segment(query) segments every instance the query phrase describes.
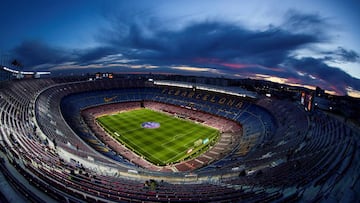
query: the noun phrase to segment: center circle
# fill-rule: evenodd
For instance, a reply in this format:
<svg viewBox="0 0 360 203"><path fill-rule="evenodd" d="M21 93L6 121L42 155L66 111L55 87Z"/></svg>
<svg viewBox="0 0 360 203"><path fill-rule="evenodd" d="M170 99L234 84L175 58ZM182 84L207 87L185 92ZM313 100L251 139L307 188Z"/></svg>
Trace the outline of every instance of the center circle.
<svg viewBox="0 0 360 203"><path fill-rule="evenodd" d="M147 128L151 129L158 128L160 127L160 123L156 122L145 122L141 124L142 129L143 128Z"/></svg>

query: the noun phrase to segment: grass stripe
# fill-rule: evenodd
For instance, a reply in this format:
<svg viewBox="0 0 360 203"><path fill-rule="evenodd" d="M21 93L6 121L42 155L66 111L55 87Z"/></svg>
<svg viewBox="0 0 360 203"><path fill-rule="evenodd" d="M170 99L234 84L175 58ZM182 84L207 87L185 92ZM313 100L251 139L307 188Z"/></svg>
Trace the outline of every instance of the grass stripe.
<svg viewBox="0 0 360 203"><path fill-rule="evenodd" d="M218 130L186 120L173 117L166 114L146 109L139 109L131 111L108 115L97 118L97 120L105 129L108 132L118 140L136 153L155 164L164 165L171 163L178 162L186 158L200 150L204 151L205 145L194 147L194 142L200 139L210 139L209 143L216 140L219 134ZM160 123L160 127L155 129L150 129L142 128L140 124L151 121ZM187 151L191 148L195 148L191 154L187 154ZM114 131L121 135L120 137L115 135Z"/></svg>

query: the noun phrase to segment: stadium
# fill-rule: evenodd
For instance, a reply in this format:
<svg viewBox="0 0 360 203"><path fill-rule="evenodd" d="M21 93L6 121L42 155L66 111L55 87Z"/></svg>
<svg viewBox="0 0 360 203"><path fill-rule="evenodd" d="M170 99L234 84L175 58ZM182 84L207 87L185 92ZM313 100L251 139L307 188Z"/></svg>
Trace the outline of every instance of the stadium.
<svg viewBox="0 0 360 203"><path fill-rule="evenodd" d="M240 88L233 88L205 84L153 79L157 76L142 76L136 75L114 76L104 78L56 77L9 80L1 82L0 99L1 171L9 192L1 195L1 201L7 202L10 197L15 202L210 202L358 202L360 160L359 153L359 126L341 117L320 109L308 110L300 99L295 101L270 97Z"/></svg>

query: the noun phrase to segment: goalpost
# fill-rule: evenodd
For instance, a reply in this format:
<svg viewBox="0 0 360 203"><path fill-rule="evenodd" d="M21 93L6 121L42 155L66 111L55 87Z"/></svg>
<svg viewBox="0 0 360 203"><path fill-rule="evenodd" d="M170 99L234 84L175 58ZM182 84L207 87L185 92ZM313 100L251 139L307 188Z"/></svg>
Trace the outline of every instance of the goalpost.
<svg viewBox="0 0 360 203"><path fill-rule="evenodd" d="M194 146L197 147L201 145L203 141L202 139L199 139L194 142Z"/></svg>

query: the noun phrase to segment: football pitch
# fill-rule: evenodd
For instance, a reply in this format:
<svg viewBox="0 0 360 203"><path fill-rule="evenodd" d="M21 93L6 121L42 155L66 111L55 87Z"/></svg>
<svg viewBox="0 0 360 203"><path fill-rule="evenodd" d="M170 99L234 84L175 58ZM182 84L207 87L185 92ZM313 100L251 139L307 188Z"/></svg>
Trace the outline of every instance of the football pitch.
<svg viewBox="0 0 360 203"><path fill-rule="evenodd" d="M183 119L177 118L171 115L147 109L138 109L130 111L115 114L107 115L97 118L98 123L112 136L128 148L152 163L158 165L165 165L171 163L175 163L186 159L190 157L197 156L207 149L210 144L215 142L219 134L217 129L212 128Z"/></svg>

